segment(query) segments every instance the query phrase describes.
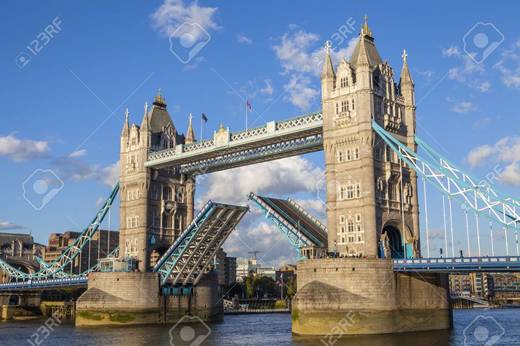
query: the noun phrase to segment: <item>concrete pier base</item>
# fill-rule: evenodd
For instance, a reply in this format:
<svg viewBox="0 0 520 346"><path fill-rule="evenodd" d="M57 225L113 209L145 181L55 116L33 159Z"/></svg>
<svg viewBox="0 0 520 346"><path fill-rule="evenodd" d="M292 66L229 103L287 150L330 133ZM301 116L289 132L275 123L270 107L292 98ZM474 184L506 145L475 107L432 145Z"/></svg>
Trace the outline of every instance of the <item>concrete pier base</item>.
<svg viewBox="0 0 520 346"><path fill-rule="evenodd" d="M294 334L305 335L354 335L396 333L447 329L451 328L451 311L449 301L448 278L445 274L407 273L394 273L391 260L339 258L335 259L320 259L303 261L298 264L297 277L298 291L293 301L292 318L292 330Z"/></svg>
<svg viewBox="0 0 520 346"><path fill-rule="evenodd" d="M110 326L140 324L174 323L180 320L184 315L194 315L205 321L212 321L222 319L223 313L223 303L219 298L218 284L215 273L210 273L203 277L190 295L185 296L162 296L160 290L158 273L124 272L102 273L90 273L87 291L77 300L76 307L75 322L76 326Z"/></svg>

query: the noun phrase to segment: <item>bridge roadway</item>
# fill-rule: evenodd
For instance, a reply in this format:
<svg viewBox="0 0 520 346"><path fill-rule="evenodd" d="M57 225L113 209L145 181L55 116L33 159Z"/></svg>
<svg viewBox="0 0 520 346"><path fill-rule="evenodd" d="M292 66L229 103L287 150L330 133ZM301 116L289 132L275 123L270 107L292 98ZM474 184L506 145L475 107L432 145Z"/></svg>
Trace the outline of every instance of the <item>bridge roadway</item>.
<svg viewBox="0 0 520 346"><path fill-rule="evenodd" d="M394 259L394 271L401 272L434 272L439 273L443 272L452 273L483 272L520 272L520 256L497 256L493 257L467 257L445 258L429 258L407 259Z"/></svg>
<svg viewBox="0 0 520 346"><path fill-rule="evenodd" d="M520 256L497 256L495 257L431 258L407 259L393 259L394 272L423 272L446 273L490 272L520 272ZM88 276L79 276L75 277L43 280L34 280L22 282L15 282L0 284L0 291L23 290L35 290L52 288L88 286Z"/></svg>

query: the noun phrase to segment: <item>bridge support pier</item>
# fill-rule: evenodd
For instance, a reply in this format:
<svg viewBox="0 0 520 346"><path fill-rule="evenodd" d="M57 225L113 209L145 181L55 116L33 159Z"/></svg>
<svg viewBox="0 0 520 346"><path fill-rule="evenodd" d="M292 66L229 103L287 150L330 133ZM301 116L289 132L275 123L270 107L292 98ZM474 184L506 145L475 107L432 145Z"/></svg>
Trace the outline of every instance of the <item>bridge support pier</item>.
<svg viewBox="0 0 520 346"><path fill-rule="evenodd" d="M449 329L452 323L449 296L448 278L446 274L414 273L394 273L391 260L371 259L337 258L335 259L325 259L305 260L298 264L297 277L298 291L293 301L292 318L292 330L294 334L307 335L326 335L333 337L344 335L382 334L434 330Z"/></svg>
<svg viewBox="0 0 520 346"><path fill-rule="evenodd" d="M161 294L159 282L159 274L146 272L97 272L89 274L88 289L77 301L76 306L75 322L76 326L109 326L139 324L175 323L186 315L194 315L206 321L213 321L223 317L223 301L219 299L218 282L215 273L210 273L204 276L189 295L170 296Z"/></svg>

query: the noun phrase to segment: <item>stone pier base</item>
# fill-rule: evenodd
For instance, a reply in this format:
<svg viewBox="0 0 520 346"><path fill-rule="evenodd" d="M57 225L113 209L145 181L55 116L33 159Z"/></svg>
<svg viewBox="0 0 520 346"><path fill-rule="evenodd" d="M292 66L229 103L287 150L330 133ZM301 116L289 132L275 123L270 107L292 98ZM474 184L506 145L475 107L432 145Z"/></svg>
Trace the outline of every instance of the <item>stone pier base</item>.
<svg viewBox="0 0 520 346"><path fill-rule="evenodd" d="M307 335L354 335L396 333L447 329L451 328L451 312L449 298L448 276L444 274L414 273L394 273L391 260L339 258L335 259L320 259L303 261L298 264L297 279L298 291L293 301L292 318L292 330L294 334Z"/></svg>
<svg viewBox="0 0 520 346"><path fill-rule="evenodd" d="M213 272L203 277L190 295L178 296L162 296L160 289L158 273L124 272L103 273L98 272L89 274L88 290L77 300L76 307L75 322L76 326L103 326L141 324L175 323L186 315L194 315L206 321L213 321L223 318L223 303L219 298L218 283Z"/></svg>

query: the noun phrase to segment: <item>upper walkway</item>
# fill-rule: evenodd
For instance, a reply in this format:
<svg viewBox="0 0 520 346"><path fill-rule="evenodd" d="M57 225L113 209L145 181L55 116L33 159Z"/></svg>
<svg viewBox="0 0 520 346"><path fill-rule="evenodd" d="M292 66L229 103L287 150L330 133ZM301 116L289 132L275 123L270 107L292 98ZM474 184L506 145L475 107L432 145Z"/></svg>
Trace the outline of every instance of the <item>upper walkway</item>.
<svg viewBox="0 0 520 346"><path fill-rule="evenodd" d="M291 156L298 155L323 149L322 133L323 117L321 112L317 112L282 121L272 121L260 127L248 129L234 134L222 127L214 133L213 139L186 145L179 144L174 148L159 151L151 152L145 165L152 168L162 168L174 166L180 166L180 172L194 175L207 173Z"/></svg>

